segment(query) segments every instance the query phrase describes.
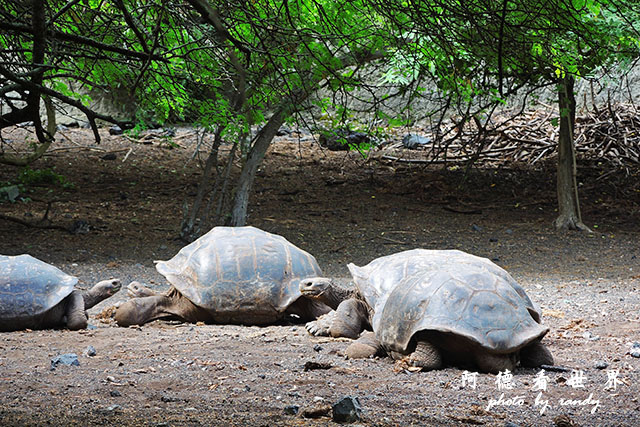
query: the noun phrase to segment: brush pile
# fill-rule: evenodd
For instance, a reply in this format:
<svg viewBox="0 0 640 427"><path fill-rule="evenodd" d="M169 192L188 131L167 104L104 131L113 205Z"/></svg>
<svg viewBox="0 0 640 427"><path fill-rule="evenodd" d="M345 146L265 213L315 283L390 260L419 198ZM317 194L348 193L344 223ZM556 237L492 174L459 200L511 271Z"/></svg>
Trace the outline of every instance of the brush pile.
<svg viewBox="0 0 640 427"><path fill-rule="evenodd" d="M412 163L461 163L476 162L493 165L520 163L531 165L553 159L556 155L558 139L558 112L550 108L524 112L514 117L498 116L483 129L479 129L475 124L468 123L461 130L456 123L443 130L439 139L428 130L423 133L432 139L430 144L422 145L420 150L402 150L402 143L390 144L383 148L380 159ZM578 160L593 160L621 168L637 167L640 163L640 114L633 104L618 104L600 110L595 109L577 117L574 138Z"/></svg>

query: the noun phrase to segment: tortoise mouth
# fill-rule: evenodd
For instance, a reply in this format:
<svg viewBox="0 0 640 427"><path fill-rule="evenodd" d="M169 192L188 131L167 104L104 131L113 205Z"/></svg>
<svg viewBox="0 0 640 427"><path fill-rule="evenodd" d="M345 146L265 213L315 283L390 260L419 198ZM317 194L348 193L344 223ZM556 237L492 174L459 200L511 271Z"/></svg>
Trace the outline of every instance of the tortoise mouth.
<svg viewBox="0 0 640 427"><path fill-rule="evenodd" d="M111 285L108 290L111 296L112 295L113 295L120 291L121 287L122 287L121 282L119 279L112 279L111 281Z"/></svg>
<svg viewBox="0 0 640 427"><path fill-rule="evenodd" d="M306 290L302 290L301 293L306 296L312 296L319 297L323 295L326 291L327 290L309 289L304 289Z"/></svg>
<svg viewBox="0 0 640 427"><path fill-rule="evenodd" d="M307 296L320 296L324 294L330 287L325 283L321 283L311 280L307 279L300 282L299 288L302 295Z"/></svg>

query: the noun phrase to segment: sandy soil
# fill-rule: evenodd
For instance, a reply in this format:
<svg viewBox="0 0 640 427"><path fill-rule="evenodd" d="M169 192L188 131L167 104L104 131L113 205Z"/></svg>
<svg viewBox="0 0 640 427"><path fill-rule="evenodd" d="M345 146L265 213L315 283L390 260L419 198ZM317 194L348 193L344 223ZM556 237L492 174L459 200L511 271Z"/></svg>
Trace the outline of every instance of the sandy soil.
<svg viewBox="0 0 640 427"><path fill-rule="evenodd" d="M361 425L616 425L640 425L640 359L630 355L640 324L640 195L637 171L610 171L603 166L582 164L579 171L583 218L594 234L554 232L555 203L554 167L511 167L472 169L464 181L463 171L366 160L354 153L321 151L306 133L277 139L257 177L248 224L282 235L316 256L325 273L347 281L347 262L364 265L376 257L412 248L455 248L489 258L509 271L541 307L550 332L544 339L565 372L545 371L547 390L539 392L539 370L521 369L514 371L510 389L499 390L496 375L478 374L474 389L461 369L449 368L433 372L413 372L389 359L349 360L343 356L347 341L309 336L302 325L289 322L267 327L184 324L160 321L136 328L119 328L99 314L127 296L123 291L91 310L89 331L25 331L0 334L0 425L333 425L331 406L345 396L357 397L362 407ZM32 167L54 169L75 186L69 190L37 188L30 203L0 204L0 212L30 221L40 218L52 200L48 218L58 226L85 220L89 232L73 234L58 230L30 228L0 219L0 254L30 253L79 277L84 287L107 277L120 277L125 284L137 278L162 291L169 286L153 267L153 260L170 258L185 244L177 239L184 197L193 194L201 170L197 160L189 161L193 140L187 136L175 140L180 146L172 149L159 139L146 146L104 133L104 143L95 146L87 130L69 129L51 154ZM51 359L65 353L77 353L80 366L59 366L51 371ZM0 182L14 180L18 170L4 166L0 171ZM95 356L86 355L88 346L95 348Z"/></svg>

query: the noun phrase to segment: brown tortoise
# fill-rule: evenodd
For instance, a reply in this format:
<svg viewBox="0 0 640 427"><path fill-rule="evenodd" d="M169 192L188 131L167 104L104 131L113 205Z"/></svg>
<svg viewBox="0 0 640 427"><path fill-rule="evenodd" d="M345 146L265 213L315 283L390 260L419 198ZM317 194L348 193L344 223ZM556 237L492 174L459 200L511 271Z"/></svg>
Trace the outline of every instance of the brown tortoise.
<svg viewBox="0 0 640 427"><path fill-rule="evenodd" d="M158 294L134 281L128 287L129 294L133 298L116 309L115 319L119 326L140 325L153 320L171 318L189 322L226 323L253 325L271 324L292 313L307 322L331 310L325 304L302 296L298 285L303 278L318 276L321 271L314 257L290 243L284 237L269 233L253 227L216 227L197 240L181 249L177 255L170 260L157 262L156 268L172 285L166 294Z"/></svg>
<svg viewBox="0 0 640 427"><path fill-rule="evenodd" d="M540 341L549 329L541 324L541 313L528 297L525 292L506 271L486 259L455 250L432 250L416 249L378 258L363 268L349 264L356 288L355 292L337 286L328 278L311 278L303 280L300 285L302 295L319 300L332 307L334 311L307 325L309 332L316 335L344 336L358 339L347 350L347 355L356 358L386 353L396 359L406 358L414 365L429 369L437 369L449 364L490 372L513 370L519 361L522 366L535 367L545 364L553 364L553 356ZM373 332L359 334L366 328L372 328Z"/></svg>

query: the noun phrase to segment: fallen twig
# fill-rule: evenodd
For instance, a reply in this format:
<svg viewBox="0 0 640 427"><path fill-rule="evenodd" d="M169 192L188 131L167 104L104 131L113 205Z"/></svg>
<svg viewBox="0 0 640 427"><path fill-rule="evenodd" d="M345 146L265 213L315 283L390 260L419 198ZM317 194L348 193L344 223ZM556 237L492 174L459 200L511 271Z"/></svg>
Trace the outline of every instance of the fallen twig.
<svg viewBox="0 0 640 427"><path fill-rule="evenodd" d="M129 149L127 153L124 157L122 161L123 163L126 162L126 161L131 153L133 152L133 148L132 147L130 148Z"/></svg>
<svg viewBox="0 0 640 427"><path fill-rule="evenodd" d="M70 233L71 232L69 228L60 225L52 224L48 224L34 223L27 221L18 218L3 214L0 214L0 219L8 221L17 223L30 228L47 229L51 229L62 230Z"/></svg>
<svg viewBox="0 0 640 427"><path fill-rule="evenodd" d="M377 237L391 244L395 244L406 245L410 244L409 242L405 242L383 236L379 236Z"/></svg>
<svg viewBox="0 0 640 427"><path fill-rule="evenodd" d="M476 209L464 210L451 207L447 206L443 206L442 208L447 211L455 213L463 214L468 215L479 214L483 213L481 209Z"/></svg>

